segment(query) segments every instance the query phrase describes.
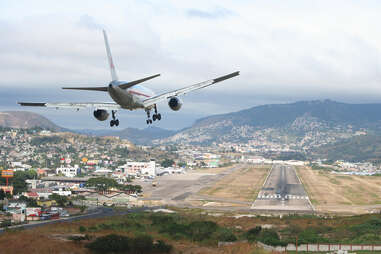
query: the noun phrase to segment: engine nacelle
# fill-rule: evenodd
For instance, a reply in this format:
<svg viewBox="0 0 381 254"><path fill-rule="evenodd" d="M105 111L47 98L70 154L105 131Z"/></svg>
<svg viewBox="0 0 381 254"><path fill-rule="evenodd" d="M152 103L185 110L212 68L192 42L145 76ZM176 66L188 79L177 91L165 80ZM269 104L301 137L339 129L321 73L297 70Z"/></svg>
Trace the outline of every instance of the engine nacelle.
<svg viewBox="0 0 381 254"><path fill-rule="evenodd" d="M173 110L176 111L180 110L180 107L181 109L183 103L182 102L179 98L175 97L171 97L168 102L169 107Z"/></svg>
<svg viewBox="0 0 381 254"><path fill-rule="evenodd" d="M94 117L98 120L100 121L104 121L108 119L109 115L109 113L105 110L95 110L93 113Z"/></svg>

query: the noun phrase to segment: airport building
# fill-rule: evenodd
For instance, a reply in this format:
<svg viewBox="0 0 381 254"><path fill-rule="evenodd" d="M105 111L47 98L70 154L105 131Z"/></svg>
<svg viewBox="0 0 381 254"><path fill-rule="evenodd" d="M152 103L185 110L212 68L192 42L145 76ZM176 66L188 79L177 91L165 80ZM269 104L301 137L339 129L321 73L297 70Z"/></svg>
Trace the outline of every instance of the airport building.
<svg viewBox="0 0 381 254"><path fill-rule="evenodd" d="M156 174L156 165L155 161L152 161L148 162L128 162L124 165L120 167L123 173L134 176L144 175L149 176L155 176Z"/></svg>

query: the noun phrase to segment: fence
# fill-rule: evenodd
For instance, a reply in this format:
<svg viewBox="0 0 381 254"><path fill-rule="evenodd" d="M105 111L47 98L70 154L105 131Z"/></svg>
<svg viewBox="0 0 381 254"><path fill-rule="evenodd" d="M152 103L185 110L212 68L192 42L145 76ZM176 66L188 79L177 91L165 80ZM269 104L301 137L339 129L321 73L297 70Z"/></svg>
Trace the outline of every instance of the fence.
<svg viewBox="0 0 381 254"><path fill-rule="evenodd" d="M297 246L294 244L288 244L288 245L284 247L280 246L276 246L276 247L263 244L264 243L259 243L260 246L267 250L271 251L280 252L294 251L317 252L336 251L340 250L353 251L381 251L381 245L376 245L356 244L302 244Z"/></svg>

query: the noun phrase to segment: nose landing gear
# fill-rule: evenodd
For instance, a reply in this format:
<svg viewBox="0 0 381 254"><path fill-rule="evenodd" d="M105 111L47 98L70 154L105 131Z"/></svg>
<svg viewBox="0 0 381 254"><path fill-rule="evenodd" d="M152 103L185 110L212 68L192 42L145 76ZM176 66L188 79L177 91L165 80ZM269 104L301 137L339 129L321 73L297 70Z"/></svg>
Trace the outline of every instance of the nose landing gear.
<svg viewBox="0 0 381 254"><path fill-rule="evenodd" d="M110 122L110 127L117 126L115 127L119 126L119 121L120 120L116 119L116 110L112 110L112 118L113 118Z"/></svg>

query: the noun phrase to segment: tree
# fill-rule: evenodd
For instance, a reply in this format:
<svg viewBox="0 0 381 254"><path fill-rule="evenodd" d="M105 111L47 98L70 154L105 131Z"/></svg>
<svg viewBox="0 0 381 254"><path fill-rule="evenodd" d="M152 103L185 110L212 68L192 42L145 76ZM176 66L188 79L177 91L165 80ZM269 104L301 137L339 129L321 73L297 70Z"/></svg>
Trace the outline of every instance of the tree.
<svg viewBox="0 0 381 254"><path fill-rule="evenodd" d="M166 159L161 162L161 166L165 168L171 167L174 163L175 162L171 159Z"/></svg>
<svg viewBox="0 0 381 254"><path fill-rule="evenodd" d="M69 200L68 199L66 196L62 196L55 193L53 193L53 194L49 196L49 198L56 201L56 202L59 206L64 207Z"/></svg>
<svg viewBox="0 0 381 254"><path fill-rule="evenodd" d="M86 186L89 187L95 187L99 192L103 192L103 193L107 191L111 188L115 187L119 187L119 184L114 179L103 177L99 177L95 178L92 178L87 181Z"/></svg>
<svg viewBox="0 0 381 254"><path fill-rule="evenodd" d="M14 173L14 177L9 179L10 184L12 185L14 189L13 193L16 194L22 193L27 191L27 187L26 180L30 179L34 179L37 178L37 174L36 171L32 170L27 170L29 171L17 171ZM4 185L6 180L4 179L6 178L0 178L0 182Z"/></svg>
<svg viewBox="0 0 381 254"><path fill-rule="evenodd" d="M24 202L27 204L27 207L38 207L37 202L35 199L29 198L25 196L24 197L23 195L19 197L19 201Z"/></svg>
<svg viewBox="0 0 381 254"><path fill-rule="evenodd" d="M132 185L128 184L130 185L119 185L119 189L125 191L135 193L141 193L142 191L142 186L138 185Z"/></svg>

